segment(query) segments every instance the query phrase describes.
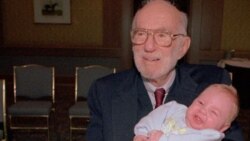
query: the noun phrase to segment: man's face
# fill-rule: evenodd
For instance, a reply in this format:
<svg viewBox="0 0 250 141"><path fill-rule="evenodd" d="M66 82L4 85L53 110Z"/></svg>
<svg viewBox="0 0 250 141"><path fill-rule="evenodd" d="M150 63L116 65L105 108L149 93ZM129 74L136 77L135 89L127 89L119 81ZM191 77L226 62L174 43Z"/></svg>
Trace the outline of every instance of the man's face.
<svg viewBox="0 0 250 141"><path fill-rule="evenodd" d="M183 39L190 38L186 37L179 37L172 41L172 42L169 46L165 47L160 46L156 43L154 38L152 34L150 34L144 44L136 45L138 44L133 44L133 48L134 60L137 68L142 76L150 80L159 80L166 81L169 73L173 70L178 60L187 52L183 50L183 46L184 42ZM180 18L179 11L164 2L160 1L159 2L155 1L150 4L142 9L136 14L133 26L133 29L144 29L154 31L158 31L169 32L173 34L178 34L182 32L181 34L186 31L178 31L178 24L180 27L180 22L176 19Z"/></svg>
<svg viewBox="0 0 250 141"><path fill-rule="evenodd" d="M233 113L234 106L233 104L234 102L232 98L233 97L227 96L231 94L227 94L224 90L217 88L208 88L198 97L194 100L191 106L189 107L187 111L186 120L189 126L196 129L202 129L209 128L217 130L223 132L229 126L230 126L229 120Z"/></svg>

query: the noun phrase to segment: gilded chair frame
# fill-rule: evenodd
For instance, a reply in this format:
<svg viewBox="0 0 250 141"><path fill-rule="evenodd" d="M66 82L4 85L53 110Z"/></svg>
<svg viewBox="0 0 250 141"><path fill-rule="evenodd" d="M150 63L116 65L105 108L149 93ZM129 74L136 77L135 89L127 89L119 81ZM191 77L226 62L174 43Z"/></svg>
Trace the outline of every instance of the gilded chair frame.
<svg viewBox="0 0 250 141"><path fill-rule="evenodd" d="M78 77L79 79L79 73L78 73L80 69L88 69L95 68L106 69L110 69L111 71L111 73L109 74L116 73L116 68L109 68L105 66L99 65L88 65L90 66L80 67L76 67L75 70L75 88L74 97L74 101L76 104L79 100L79 96L78 91L79 93L79 82ZM72 122L73 118L82 118L86 119L87 124L89 121L90 116L88 115L69 115L70 125L70 141L72 141L72 132L77 130L81 130L85 131L88 129L85 127L76 127L72 126ZM84 97L86 101L87 100L87 96L85 95L80 97ZM87 106L87 102L85 101L86 103Z"/></svg>
<svg viewBox="0 0 250 141"><path fill-rule="evenodd" d="M78 100L78 88L79 90L78 83L78 77L79 73L78 75L78 70L81 69L82 67L76 67L75 72L75 89L74 98L76 99L74 99L76 103ZM90 66L86 66L82 68L85 69L98 68L108 69L112 69L112 73L116 73L116 68L109 68L105 66L99 65L88 65Z"/></svg>
<svg viewBox="0 0 250 141"><path fill-rule="evenodd" d="M14 81L13 79L14 100L14 104L16 104L18 100L17 89L17 83L16 85L17 80L17 76L16 69L20 68L37 67L45 68L51 71L51 98L52 106L48 115L13 115L9 114L9 125L11 130L47 130L48 141L50 140L49 121L49 119L51 112L55 112L54 104L55 102L55 68L53 67L49 67L37 64L27 64L29 65L15 66L13 68L13 75ZM33 118L46 118L46 126L37 126L33 127L27 126L18 126L12 125L12 119L13 117L28 118L26 117Z"/></svg>
<svg viewBox="0 0 250 141"><path fill-rule="evenodd" d="M3 139L2 137L1 141L7 141L8 138L7 129L6 113L6 84L5 79L0 79L1 90L2 96L1 94L2 100L1 98L2 102L1 100L2 108L3 108L2 111L2 116L3 116L2 118L3 122L2 120L3 124Z"/></svg>

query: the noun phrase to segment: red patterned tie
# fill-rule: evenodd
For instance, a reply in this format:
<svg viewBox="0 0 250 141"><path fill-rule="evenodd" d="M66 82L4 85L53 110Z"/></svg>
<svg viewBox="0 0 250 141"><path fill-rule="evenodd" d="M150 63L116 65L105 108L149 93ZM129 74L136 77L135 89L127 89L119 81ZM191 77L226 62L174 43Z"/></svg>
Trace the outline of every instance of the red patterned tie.
<svg viewBox="0 0 250 141"><path fill-rule="evenodd" d="M164 96L166 92L163 88L159 88L157 89L156 89L154 93L156 102L155 108L156 108L162 104L163 102Z"/></svg>

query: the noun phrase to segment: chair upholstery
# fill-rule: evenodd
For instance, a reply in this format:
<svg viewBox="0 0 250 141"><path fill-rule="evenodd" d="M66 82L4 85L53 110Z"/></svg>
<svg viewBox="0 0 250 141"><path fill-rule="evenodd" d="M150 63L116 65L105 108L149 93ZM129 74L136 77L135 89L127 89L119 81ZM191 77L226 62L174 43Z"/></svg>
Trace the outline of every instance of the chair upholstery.
<svg viewBox="0 0 250 141"><path fill-rule="evenodd" d="M70 130L70 140L72 140L72 134L73 130L86 130L86 126L85 128L84 125L80 125L83 127L77 127L72 124L74 118L82 118L87 119L87 123L89 118L89 109L87 103L87 96L89 88L93 81L94 81L97 79L102 77L116 72L116 69L114 68L109 68L104 66L96 65L89 65L91 66L80 67L76 67L75 72L75 98L74 96L75 101L74 105L71 106L69 110Z"/></svg>
<svg viewBox="0 0 250 141"><path fill-rule="evenodd" d="M37 129L42 130L47 130L48 138L49 141L49 118L51 113L54 109L53 104L54 106L54 89L55 85L54 78L54 67L48 67L40 65L34 64L29 64L31 65L14 66L14 104L9 107L8 110L10 122L10 130L26 129L33 130ZM39 125L39 126L20 125L12 124L13 118L25 118L23 117L34 118L45 118L47 124L44 126Z"/></svg>
<svg viewBox="0 0 250 141"><path fill-rule="evenodd" d="M5 81L4 79L0 79L0 120L2 129L1 127L0 132L0 140L5 141L7 141L7 132L6 117L6 86Z"/></svg>

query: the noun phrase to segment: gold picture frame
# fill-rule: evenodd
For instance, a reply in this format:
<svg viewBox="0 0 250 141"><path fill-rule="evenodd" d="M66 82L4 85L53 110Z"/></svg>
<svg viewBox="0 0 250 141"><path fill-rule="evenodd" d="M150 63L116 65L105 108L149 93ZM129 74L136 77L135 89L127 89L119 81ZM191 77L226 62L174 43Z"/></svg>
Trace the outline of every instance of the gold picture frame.
<svg viewBox="0 0 250 141"><path fill-rule="evenodd" d="M71 23L70 4L70 0L33 0L34 10L34 23L44 23L61 24L69 24Z"/></svg>

